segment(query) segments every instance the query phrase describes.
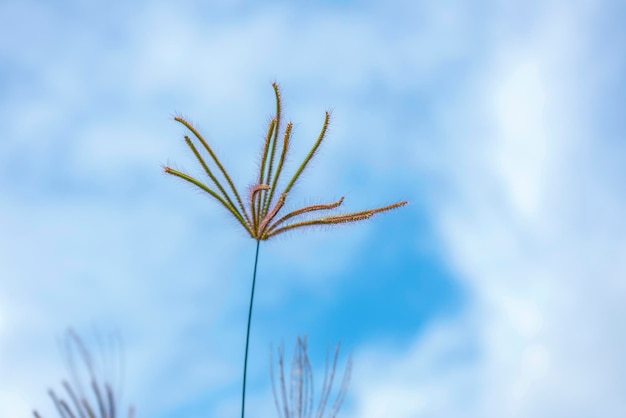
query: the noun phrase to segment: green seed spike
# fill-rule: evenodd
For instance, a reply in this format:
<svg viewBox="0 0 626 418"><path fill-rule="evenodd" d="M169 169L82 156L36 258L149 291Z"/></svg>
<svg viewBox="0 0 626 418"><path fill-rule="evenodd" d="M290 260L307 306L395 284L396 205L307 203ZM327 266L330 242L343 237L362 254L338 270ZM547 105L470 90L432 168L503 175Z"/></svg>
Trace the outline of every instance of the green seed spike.
<svg viewBox="0 0 626 418"><path fill-rule="evenodd" d="M164 167L164 171L166 174L170 174L180 178L194 185L202 190L206 192L219 201L225 208L231 212L248 232L253 236L253 233L248 224L235 209L234 211L231 206L221 197L215 192L202 183L191 176L169 167Z"/></svg>
<svg viewBox="0 0 626 418"><path fill-rule="evenodd" d="M258 230L259 230L260 235L262 236L267 226L273 219L277 214L284 204L285 200L287 196L286 194L283 194L280 198L274 209L269 213L268 213L259 226Z"/></svg>
<svg viewBox="0 0 626 418"><path fill-rule="evenodd" d="M237 210L230 197L219 182L215 177L202 157L188 136L185 136L185 141L194 154L197 160L198 160L209 177L217 187L221 193L221 196L227 201L229 206L229 210L237 212ZM247 220L249 221L248 215L244 210L244 214Z"/></svg>
<svg viewBox="0 0 626 418"><path fill-rule="evenodd" d="M371 212L355 215L348 215L332 217L322 218L290 224L288 226L276 229L272 232L266 234L265 239L268 239L279 234L298 228L319 225L339 224L360 221L368 219L372 216Z"/></svg>
<svg viewBox="0 0 626 418"><path fill-rule="evenodd" d="M277 83L273 83L272 85L274 89L276 101L276 127L272 138L271 149L271 153L269 161L269 165L268 169L267 176L264 182L266 184L270 184L274 163L275 152L282 119L282 105L280 92L279 87ZM263 198L263 204L264 212L271 203L266 193ZM267 213L263 213L264 216Z"/></svg>
<svg viewBox="0 0 626 418"><path fill-rule="evenodd" d="M338 207L343 203L344 197L343 197L338 201L331 204L310 206L291 212L280 219L273 224L271 230L266 230L265 235L270 233L280 225L289 219L302 214L315 211L322 210L330 210L334 209Z"/></svg>
<svg viewBox="0 0 626 418"><path fill-rule="evenodd" d="M277 120L275 117L271 122L268 131L268 133L265 139L264 144L261 161L260 173L259 174L258 184L264 184L264 175L265 169L267 162L268 152L269 154L270 143L276 129L277 124ZM256 213L261 213L261 196L258 196L256 204Z"/></svg>
<svg viewBox="0 0 626 418"><path fill-rule="evenodd" d="M194 134L194 135L201 143L210 155L226 179L235 195L241 209L245 215L246 211L239 194L232 181L231 178L220 162L216 155L208 144L196 129L187 121L180 117L175 117L174 120L182 124Z"/></svg>
<svg viewBox="0 0 626 418"><path fill-rule="evenodd" d="M286 188L284 193L288 193L294 185L301 174L317 151L321 143L325 137L330 120L330 113L326 111L325 116L325 120L323 125L322 130L316 142L304 161L298 169L294 176Z"/></svg>
<svg viewBox="0 0 626 418"><path fill-rule="evenodd" d="M287 126L284 136L283 143L283 147L276 173L272 182L272 185L269 191L269 197L263 211L264 214L267 214L269 207L272 203L274 192L276 188L283 166L286 160L292 132L293 124L289 123Z"/></svg>
<svg viewBox="0 0 626 418"><path fill-rule="evenodd" d="M253 222L252 229L256 231L258 221L259 217L256 214L258 213L258 209L255 209L255 201L258 202L258 198L255 198L257 194L265 190L269 189L268 185L260 184L252 188L250 195L251 209Z"/></svg>

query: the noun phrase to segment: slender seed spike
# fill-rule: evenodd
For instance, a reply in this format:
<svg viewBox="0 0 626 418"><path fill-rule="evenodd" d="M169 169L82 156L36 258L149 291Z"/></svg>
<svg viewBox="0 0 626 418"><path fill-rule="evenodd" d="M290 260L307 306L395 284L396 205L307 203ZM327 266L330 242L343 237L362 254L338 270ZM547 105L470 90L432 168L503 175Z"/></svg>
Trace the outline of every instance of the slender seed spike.
<svg viewBox="0 0 626 418"><path fill-rule="evenodd" d="M350 213L323 218L327 220L331 223L336 223L333 221L337 218L348 218L364 216L370 217L376 214L388 211L404 206L409 203L405 201L406 202L401 202L391 205L380 208L363 211Z"/></svg>
<svg viewBox="0 0 626 418"><path fill-rule="evenodd" d="M284 136L283 143L283 147L281 155L275 176L274 176L271 188L270 187L269 197L264 208L263 213L265 215L269 209L272 203L274 192L284 164L285 162L289 146L293 125L294 124L290 122L287 126Z"/></svg>
<svg viewBox="0 0 626 418"><path fill-rule="evenodd" d="M265 167L267 160L269 149L269 144L276 128L277 121L275 118L271 120L268 130L268 133L265 139L262 154L260 172L258 182L261 183L263 182L264 178Z"/></svg>
<svg viewBox="0 0 626 418"><path fill-rule="evenodd" d="M405 201L401 202L380 208L350 213L341 215L337 215L336 217L343 218L358 217L363 215L367 215L370 217L376 214L388 211L404 206L409 203ZM329 219L335 218L335 216L332 216L325 219L331 220Z"/></svg>
<svg viewBox="0 0 626 418"><path fill-rule="evenodd" d="M268 133L265 139L264 144L262 155L260 171L259 175L258 184L264 184L264 177L267 160L269 154L270 142L274 135L274 132L277 128L277 120L275 117L271 122L268 131ZM261 213L261 196L257 197L256 209L256 213Z"/></svg>
<svg viewBox="0 0 626 418"><path fill-rule="evenodd" d="M315 154L321 143L325 137L330 120L330 113L326 112L325 120L323 126L322 130L316 142L304 161L301 165L283 193L288 193L296 182L299 177L306 167L309 162Z"/></svg>
<svg viewBox="0 0 626 418"><path fill-rule="evenodd" d="M268 214L266 216L259 226L258 234L261 238L267 226L271 221L278 213L284 204L287 194L282 194L274 209Z"/></svg>
<svg viewBox="0 0 626 418"><path fill-rule="evenodd" d="M258 182L262 184L265 179L265 172L268 158L269 154L270 143L273 136L276 125L276 119L272 119L265 139L262 152L261 163L259 174Z"/></svg>
<svg viewBox="0 0 626 418"><path fill-rule="evenodd" d="M204 160L200 154L197 149L188 136L184 136L185 141L194 154L197 160L198 160L209 177L217 187L221 193L223 198L228 202L230 211L239 212L228 194L217 179L213 174ZM249 223L249 219L244 207L242 207L243 214ZM241 213L239 216L241 217Z"/></svg>
<svg viewBox="0 0 626 418"><path fill-rule="evenodd" d="M282 119L282 103L280 89L278 84L277 83L273 83L272 85L274 90L276 102L276 127L274 135L276 139L280 130L280 126Z"/></svg>
<svg viewBox="0 0 626 418"><path fill-rule="evenodd" d="M388 211L405 206L409 203L408 201L404 201L402 202L401 202L383 207L377 209L371 210L372 214L380 213Z"/></svg>
<svg viewBox="0 0 626 418"><path fill-rule="evenodd" d="M282 107L280 91L279 87L277 83L273 83L273 87L275 92L276 102L276 127L271 142L271 147L268 170L266 179L263 182L267 184L271 183L277 140L278 142L278 136L280 132L280 126L282 118ZM268 200L268 196L266 193L263 197L263 212L262 216L266 215L266 211L270 204Z"/></svg>
<svg viewBox="0 0 626 418"><path fill-rule="evenodd" d="M180 117L175 117L174 120L182 124L190 130L194 135L201 143L210 155L226 179L232 190L233 191L241 209L245 214L245 209L240 196L231 179L231 178L215 154L212 149L196 129L187 121Z"/></svg>
<svg viewBox="0 0 626 418"><path fill-rule="evenodd" d="M192 184L201 189L209 194L221 203L229 212L233 214L246 230L252 235L253 235L251 230L246 222L237 211L233 209L230 205L215 192L199 181L192 177L177 170L173 169L169 167L164 167L165 173L173 175L182 179Z"/></svg>
<svg viewBox="0 0 626 418"><path fill-rule="evenodd" d="M256 194L263 190L267 190L269 189L269 185L263 184L257 184L251 189L250 196L250 200L251 206L253 205L255 198Z"/></svg>
<svg viewBox="0 0 626 418"><path fill-rule="evenodd" d="M336 208L340 206L344 200L344 196L338 201L332 204L320 205L315 205L303 208L292 212L286 215L280 219L270 226L267 232L270 232L283 223L289 219L296 216L310 212L321 210L331 210Z"/></svg>
<svg viewBox="0 0 626 418"><path fill-rule="evenodd" d="M251 228L254 232L253 237L257 237L257 225L259 224L259 220L260 216L257 214L257 210L255 208L255 196L261 191L269 189L269 186L264 184L258 184L252 188L250 193L250 197L252 217L252 223Z"/></svg>
<svg viewBox="0 0 626 418"><path fill-rule="evenodd" d="M362 214L337 215L339 216L322 218L292 224L272 231L272 232L265 235L265 239L268 239L279 234L293 229L310 226L319 225L338 224L361 221L368 219L373 215L370 211Z"/></svg>
<svg viewBox="0 0 626 418"><path fill-rule="evenodd" d="M373 215L371 212L363 212L365 213L355 214L340 215L324 218L318 219L317 222L321 224L336 224L352 222L368 219Z"/></svg>
<svg viewBox="0 0 626 418"><path fill-rule="evenodd" d="M271 148L270 153L268 169L266 178L264 179L267 184L272 183L272 174L274 163L275 154L276 148L276 135L272 140L270 148ZM264 210L269 204L268 200L268 196L266 193L263 197L263 206Z"/></svg>

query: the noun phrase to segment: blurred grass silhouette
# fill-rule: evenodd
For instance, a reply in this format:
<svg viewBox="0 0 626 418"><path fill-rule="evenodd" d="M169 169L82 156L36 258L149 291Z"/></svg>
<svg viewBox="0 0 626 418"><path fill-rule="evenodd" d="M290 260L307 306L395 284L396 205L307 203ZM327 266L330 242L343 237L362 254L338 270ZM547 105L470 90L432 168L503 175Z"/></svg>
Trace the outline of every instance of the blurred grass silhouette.
<svg viewBox="0 0 626 418"><path fill-rule="evenodd" d="M314 411L314 390L315 384L312 370L307 351L307 338L298 337L297 345L292 359L289 390L287 388L284 361L284 347L278 347L278 367L280 386L280 395L277 390L274 374L273 356L270 354L270 369L274 399L279 418L312 418ZM330 366L327 352L325 373L320 396L315 415L316 418L324 418L327 404L332 390L340 348L338 343ZM348 387L352 365L352 359L348 359L341 385L329 412L329 417L334 418L343 404Z"/></svg>
<svg viewBox="0 0 626 418"><path fill-rule="evenodd" d="M59 397L55 391L51 389L48 392L61 418L116 418L120 415L118 411L120 401L123 366L119 340L111 337L109 347L105 347L101 344L101 355L100 362L95 361L90 352L76 332L70 329L66 334L63 348L70 377L61 382L67 398ZM134 407L130 405L126 417L134 418ZM107 348L113 351L113 359L107 359L106 352ZM86 371L88 381L87 390L82 378ZM107 372L120 372L120 376L106 376ZM43 418L36 410L32 412L36 418ZM108 364L109 360L117 362L117 370L114 365ZM116 388L114 380L119 380Z"/></svg>

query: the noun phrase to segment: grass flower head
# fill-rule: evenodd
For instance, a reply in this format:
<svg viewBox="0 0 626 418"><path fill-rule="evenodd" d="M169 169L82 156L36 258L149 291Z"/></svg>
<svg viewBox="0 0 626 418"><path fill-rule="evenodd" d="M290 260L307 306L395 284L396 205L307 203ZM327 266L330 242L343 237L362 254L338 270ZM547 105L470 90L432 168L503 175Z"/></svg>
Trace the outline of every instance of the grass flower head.
<svg viewBox="0 0 626 418"><path fill-rule="evenodd" d="M277 195L276 190L285 164L292 138L293 123L289 122L281 133L282 117L280 88L275 82L273 86L276 100L276 115L270 122L263 146L259 174L244 201L240 192L236 188L231 177L209 144L189 121L177 116L173 119L187 128L194 139L187 135L183 138L210 180L209 184L168 166L164 168L165 173L172 175L192 184L208 194L216 200L232 214L253 239L258 241L267 240L277 235L291 230L319 225L333 225L365 220L376 214L392 210L407 205L406 201L378 208L336 215L321 216L310 219L310 213L329 211L341 207L344 197L333 203L308 206L283 215L283 208L290 193L309 163L315 155L326 136L330 120L330 113L326 112L321 132L309 153L293 175L282 192ZM211 164L207 163L207 153ZM217 175L224 178L220 180Z"/></svg>

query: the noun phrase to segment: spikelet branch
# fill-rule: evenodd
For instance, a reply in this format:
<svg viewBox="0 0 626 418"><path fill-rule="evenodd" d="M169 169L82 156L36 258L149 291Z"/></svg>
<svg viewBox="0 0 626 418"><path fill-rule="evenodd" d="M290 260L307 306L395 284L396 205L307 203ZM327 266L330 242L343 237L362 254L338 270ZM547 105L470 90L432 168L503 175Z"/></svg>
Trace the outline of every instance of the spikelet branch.
<svg viewBox="0 0 626 418"><path fill-rule="evenodd" d="M364 212L356 214L340 215L315 219L311 220L294 223L284 227L276 229L271 232L264 235L262 239L268 239L279 234L295 229L318 225L330 225L354 222L362 221L368 219L372 216L372 212Z"/></svg>
<svg viewBox="0 0 626 418"><path fill-rule="evenodd" d="M238 192L233 183L231 178L225 169L212 149L201 135L195 128L191 123L180 117L175 117L174 120L182 124L193 133L210 155L227 181L236 198L241 209L244 214L246 211L240 196Z"/></svg>
<svg viewBox="0 0 626 418"><path fill-rule="evenodd" d="M260 171L259 175L258 184L264 184L264 176L266 168L269 152L271 139L273 138L274 132L277 128L277 120L275 117L270 123L267 135L264 142L264 145L262 154ZM262 213L261 206L262 199L260 195L257 197L256 208L255 213Z"/></svg>
<svg viewBox="0 0 626 418"><path fill-rule="evenodd" d="M169 167L165 167L164 170L165 173L175 176L185 181L194 185L207 193L213 197L217 200L231 213L235 216L235 217L250 234L253 235L245 219L243 219L239 213L220 196L214 191L204 184L191 176Z"/></svg>
<svg viewBox="0 0 626 418"><path fill-rule="evenodd" d="M331 210L336 208L340 206L344 200L344 196L340 200L334 203L330 204L315 205L296 210L284 216L274 223L271 226L266 233L269 233L283 223L288 220L294 217L307 213L315 211L324 210Z"/></svg>
<svg viewBox="0 0 626 418"><path fill-rule="evenodd" d="M264 231L268 225L278 213L284 204L285 200L287 196L286 194L282 194L273 210L265 216L264 220L260 223L258 230L258 235L262 237Z"/></svg>
<svg viewBox="0 0 626 418"><path fill-rule="evenodd" d="M276 189L277 184L285 162L288 151L291 136L293 127L293 123L290 122L287 126L284 134L283 141L283 145L281 154L275 176L273 178L271 187L269 191L269 197L263 210L263 214L266 215L268 210L272 203L274 192Z"/></svg>
<svg viewBox="0 0 626 418"><path fill-rule="evenodd" d="M188 136L184 136L185 141L194 154L197 160L199 161L206 173L216 186L221 193L223 198L228 202L230 211L239 212L228 194L217 179L213 174L193 143ZM246 212L244 211L244 216L249 223L249 218Z"/></svg>
<svg viewBox="0 0 626 418"><path fill-rule="evenodd" d="M304 161L300 166L286 188L284 193L289 193L291 189L294 185L312 158L316 153L321 143L325 137L330 120L330 113L326 111L324 123L320 134L318 138L313 147L307 156Z"/></svg>
<svg viewBox="0 0 626 418"><path fill-rule="evenodd" d="M280 92L279 88L277 83L273 83L276 101L276 126L271 142L271 149L270 153L269 164L267 172L267 176L264 182L266 184L271 184L272 174L274 166L274 162L276 150L276 145L278 141L278 136L280 133L280 127L282 119L282 104ZM264 215L270 204L268 194L264 194L263 199L263 213Z"/></svg>
<svg viewBox="0 0 626 418"><path fill-rule="evenodd" d="M397 203L383 207L371 210L372 214L382 213L385 212L389 211L405 206L410 202L406 201L403 201L398 203Z"/></svg>
<svg viewBox="0 0 626 418"><path fill-rule="evenodd" d="M348 218L364 216L370 217L378 213L386 212L406 205L409 203L407 201L403 201L398 203L379 208L362 211L355 212L323 218L329 221L328 223L336 223L331 221L333 221L337 218Z"/></svg>
<svg viewBox="0 0 626 418"><path fill-rule="evenodd" d="M257 227L259 224L259 215L257 215L257 210L258 210L255 206L255 202L258 201L257 195L263 191L269 189L269 186L264 184L258 184L251 189L250 196L250 201L252 216L252 223L251 227L252 231L255 231L252 236L256 236Z"/></svg>

